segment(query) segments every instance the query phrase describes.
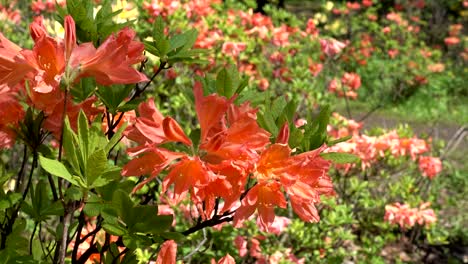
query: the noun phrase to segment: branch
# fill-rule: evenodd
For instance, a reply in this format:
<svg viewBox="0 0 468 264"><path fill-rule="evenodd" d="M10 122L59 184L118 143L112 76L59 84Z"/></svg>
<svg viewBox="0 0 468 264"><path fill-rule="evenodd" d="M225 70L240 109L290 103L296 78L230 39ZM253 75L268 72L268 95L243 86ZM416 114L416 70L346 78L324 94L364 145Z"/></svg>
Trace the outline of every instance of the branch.
<svg viewBox="0 0 468 264"><path fill-rule="evenodd" d="M233 216L232 215L237 211L228 211L230 212L226 212L222 215L215 215L212 219L203 221L198 223L194 226L181 233L185 236L187 236L206 227L211 227L225 222L229 222L233 220Z"/></svg>

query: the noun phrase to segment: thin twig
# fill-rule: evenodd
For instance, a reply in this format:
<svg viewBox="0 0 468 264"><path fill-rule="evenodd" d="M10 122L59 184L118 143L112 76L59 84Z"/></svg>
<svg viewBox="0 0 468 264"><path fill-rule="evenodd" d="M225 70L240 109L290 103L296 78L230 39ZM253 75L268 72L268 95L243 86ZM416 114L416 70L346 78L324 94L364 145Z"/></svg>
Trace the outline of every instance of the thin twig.
<svg viewBox="0 0 468 264"><path fill-rule="evenodd" d="M206 230L204 229L202 229L203 235L203 240L195 247L196 248L182 259L186 260L189 259L200 250L201 247L206 243L207 239L206 234Z"/></svg>

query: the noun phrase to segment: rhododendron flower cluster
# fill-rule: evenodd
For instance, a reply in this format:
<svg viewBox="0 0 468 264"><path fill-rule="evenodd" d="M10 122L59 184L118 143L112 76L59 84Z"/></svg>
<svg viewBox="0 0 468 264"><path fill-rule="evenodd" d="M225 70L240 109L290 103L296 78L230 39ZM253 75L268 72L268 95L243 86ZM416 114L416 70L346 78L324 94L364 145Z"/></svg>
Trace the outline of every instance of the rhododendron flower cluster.
<svg viewBox="0 0 468 264"><path fill-rule="evenodd" d="M333 39L321 39L320 42L321 48L323 53L329 57L334 57L342 51L346 46L346 44L337 40Z"/></svg>
<svg viewBox="0 0 468 264"><path fill-rule="evenodd" d="M333 194L333 186L327 174L330 163L319 156L323 148L295 155L288 145L289 131L286 123L275 144L270 143L270 133L259 127L256 118L257 109L252 108L247 101L239 106L233 103L234 97L230 99L214 94L204 96L201 86L198 82L194 88L196 112L200 123L201 136L197 154L191 155L170 151L160 145L169 142L179 142L191 148L196 147L173 118L163 116L156 108L152 100L141 104L139 108L139 116L133 125L126 129L126 136L140 145L129 149L128 153L132 156L138 156L125 166L122 173L126 176L150 175L139 187L158 176L162 170L169 171L163 182L163 192L168 192L170 185L174 186L171 197L175 203L180 202L189 192L191 200L197 207L202 218L209 219L215 211L216 201L220 197L225 202L217 213L234 212L234 225L239 225L253 214L258 213L260 226L268 231L275 220L274 207L285 208L287 204L284 192L288 194L293 209L303 221L315 222L320 219L314 204L320 202L320 194ZM255 184L246 190L246 184L252 180ZM238 202L240 198L241 203L239 208Z"/></svg>
<svg viewBox="0 0 468 264"><path fill-rule="evenodd" d="M430 179L432 179L438 174L442 171L442 163L440 159L441 158L426 156L422 156L420 157L419 158L419 168L423 176L427 177Z"/></svg>
<svg viewBox="0 0 468 264"><path fill-rule="evenodd" d="M429 202L421 204L418 208L413 208L406 204L401 204L397 202L393 204L385 206L385 214L384 219L392 224L397 224L403 229L407 229L412 227L416 224L429 226L437 221L437 218L433 210L429 208L430 204Z"/></svg>
<svg viewBox="0 0 468 264"><path fill-rule="evenodd" d="M348 141L339 143L327 150L333 152L345 152L357 155L361 160L361 168L364 170L368 168L380 158L385 157L388 153L396 157L405 156L410 156L412 160L416 160L418 156L429 151L429 146L426 141L415 137L410 138L400 137L397 132L398 131L393 130L379 136L369 136L360 134L359 130L362 126L362 124L357 123L353 120L349 120L337 114L333 115L343 124L337 128L329 126L329 134L335 138L339 138L352 135L352 138ZM348 170L355 165L344 165L347 171Z"/></svg>
<svg viewBox="0 0 468 264"><path fill-rule="evenodd" d="M67 85L78 82L82 77L94 77L98 83L104 85L137 83L148 80L146 76L135 69L131 66L144 60L143 51L145 46L141 43L133 40L137 33L127 28L120 31L116 36L111 35L96 49L92 43L83 43L77 46L75 23L71 16L66 16L64 20L65 34L65 39L55 39L49 36L43 23L42 17L36 17L30 27L31 36L35 42L32 50L23 49L8 40L0 32L0 83L9 88L1 88L9 94L5 99L17 96L21 94L28 95L28 103L46 114L47 118L43 126L58 136L62 127L65 93L60 87L61 82ZM82 110L91 117L102 111L92 106L96 98L91 97L77 105L68 99L72 96L68 93L67 98L68 102L66 112L73 126L80 110ZM31 89L27 90L24 86L25 81Z"/></svg>

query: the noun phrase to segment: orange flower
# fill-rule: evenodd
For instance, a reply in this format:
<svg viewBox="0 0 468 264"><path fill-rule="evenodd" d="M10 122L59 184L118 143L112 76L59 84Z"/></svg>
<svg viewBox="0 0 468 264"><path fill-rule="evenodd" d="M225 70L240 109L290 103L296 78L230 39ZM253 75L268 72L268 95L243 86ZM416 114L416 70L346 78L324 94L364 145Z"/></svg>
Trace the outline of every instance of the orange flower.
<svg viewBox="0 0 468 264"><path fill-rule="evenodd" d="M23 79L25 75L33 69L27 62L24 57L20 52L21 48L8 40L0 32L0 85L6 84L7 86L12 87L18 83Z"/></svg>
<svg viewBox="0 0 468 264"><path fill-rule="evenodd" d="M422 156L420 157L419 158L419 168L423 176L432 179L438 174L442 171L442 163L440 159L436 157Z"/></svg>
<svg viewBox="0 0 468 264"><path fill-rule="evenodd" d="M130 156L142 155L140 157L133 159L124 166L122 170L122 176L131 176L150 175L150 177L146 179L134 188L134 192L143 187L147 183L157 177L161 171L165 169L171 162L177 159L181 158L185 156L185 154L174 152L172 152L162 148L157 148L148 144L134 148L131 148L127 150Z"/></svg>
<svg viewBox="0 0 468 264"><path fill-rule="evenodd" d="M169 186L174 183L174 193L173 198L176 203L180 202L185 196L185 195L190 188L199 187L204 187L214 178L214 174L206 168L203 162L197 157L184 157L183 159L172 167L169 173L165 178L163 182L163 192L167 191Z"/></svg>
<svg viewBox="0 0 468 264"><path fill-rule="evenodd" d="M173 240L168 240L163 243L159 252L156 260L156 264L175 264L176 262L177 247L177 243Z"/></svg>
<svg viewBox="0 0 468 264"><path fill-rule="evenodd" d="M235 259L231 256L228 254L227 255L221 258L217 263L218 264L235 264ZM212 264L216 263L214 259L212 259Z"/></svg>
<svg viewBox="0 0 468 264"><path fill-rule="evenodd" d="M148 101L139 105L138 110L140 116L136 119L134 124L126 129L125 134L126 137L141 144L149 143L157 145L169 142L181 142L188 146L193 144L185 134L182 129L176 121L170 117L164 118L155 105L154 100L150 98Z"/></svg>
<svg viewBox="0 0 468 264"><path fill-rule="evenodd" d="M58 41L48 36L41 17L36 17L30 27L30 33L35 43L32 51L23 49L6 40L0 33L0 83L12 86L24 79L28 80L35 92L44 93L49 93L57 89L62 78L69 83L76 81L79 77L94 76L97 82L104 85L136 83L147 80L147 77L130 66L143 60L142 53L144 49L144 44L132 40L136 33L129 29L125 29L119 32L118 37L111 36L96 50L91 43L84 43L78 46L76 40L75 24L72 16L66 16L64 20L65 28L65 41Z"/></svg>
<svg viewBox="0 0 468 264"><path fill-rule="evenodd" d="M271 226L275 218L274 209L276 205L282 208L286 207L287 203L281 191L281 186L279 182L273 182L269 183L260 183L251 188L241 203L241 207L237 210L234 216L234 225L237 226L249 217L257 210L259 217L260 224L266 231Z"/></svg>
<svg viewBox="0 0 468 264"><path fill-rule="evenodd" d="M141 55L145 46L141 43L133 40L136 34L132 29L124 28L116 36L112 35L107 38L96 50L91 43L85 43L75 48L71 56L71 66L80 68L80 77L85 77L90 76L95 77L96 81L102 85L121 84L128 84L142 82L148 80L146 76L132 67L133 64L140 62L145 58Z"/></svg>

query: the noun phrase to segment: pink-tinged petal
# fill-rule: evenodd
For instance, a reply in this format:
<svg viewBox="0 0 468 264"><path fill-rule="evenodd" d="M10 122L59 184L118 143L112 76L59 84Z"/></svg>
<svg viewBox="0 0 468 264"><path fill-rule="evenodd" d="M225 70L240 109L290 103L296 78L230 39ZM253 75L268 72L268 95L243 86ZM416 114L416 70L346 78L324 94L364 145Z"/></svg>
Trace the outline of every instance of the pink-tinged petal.
<svg viewBox="0 0 468 264"><path fill-rule="evenodd" d="M231 256L228 254L227 255L221 258L217 263L218 264L235 264L235 259Z"/></svg>
<svg viewBox="0 0 468 264"><path fill-rule="evenodd" d="M245 238L241 236L238 235L234 240L235 247L236 247L239 252L239 256L242 257L246 256L247 254L247 242Z"/></svg>
<svg viewBox="0 0 468 264"><path fill-rule="evenodd" d="M319 222L320 218L317 210L314 204L310 201L304 202L302 200L291 197L291 205L294 211L303 221L310 222Z"/></svg>
<svg viewBox="0 0 468 264"><path fill-rule="evenodd" d="M173 198L176 204L181 201L185 196L189 189L198 186L203 186L207 184L210 180L210 174L211 172L207 170L202 162L197 158L186 157L178 163L173 166L168 174L165 178L163 182L163 192L167 191L169 186L174 183L174 193Z"/></svg>
<svg viewBox="0 0 468 264"><path fill-rule="evenodd" d="M162 244L156 260L156 264L176 264L177 245L175 241L173 240L168 240Z"/></svg>
<svg viewBox="0 0 468 264"><path fill-rule="evenodd" d="M28 73L34 70L34 67L25 59L21 53L21 48L4 37L4 35L0 32L0 84L5 84L11 87L15 86L17 84L22 80L23 80Z"/></svg>
<svg viewBox="0 0 468 264"><path fill-rule="evenodd" d="M150 98L147 102L141 103L138 107L138 112L140 117L143 117L153 121L159 124L163 122L164 117L156 107L153 98Z"/></svg>
<svg viewBox="0 0 468 264"><path fill-rule="evenodd" d="M76 34L75 23L73 19L70 15L66 15L64 20L65 30L65 57L66 59L70 58L71 54L73 50L76 46Z"/></svg>
<svg viewBox="0 0 468 264"><path fill-rule="evenodd" d="M43 37L44 37L48 36L47 31L43 23L43 17L41 16L36 16L33 21L30 25L30 32L32 39L36 42Z"/></svg>
<svg viewBox="0 0 468 264"><path fill-rule="evenodd" d="M207 96L203 96L203 90L200 83L196 83L194 87L195 105L196 110L198 118L200 123L201 133L201 142L203 143L207 138L208 134L212 128L220 123L229 106L230 102L224 97L219 96L214 94Z"/></svg>
<svg viewBox="0 0 468 264"><path fill-rule="evenodd" d="M276 139L276 143L279 144L288 144L289 138L289 132L290 134L289 127L289 123L287 122L285 122L281 128Z"/></svg>
<svg viewBox="0 0 468 264"><path fill-rule="evenodd" d="M0 125L0 149L8 149L12 147L14 145L16 136L15 132L7 127L1 127Z"/></svg>
<svg viewBox="0 0 468 264"><path fill-rule="evenodd" d="M127 84L136 83L149 80L146 76L132 67L132 64L138 61L137 54L134 54L136 48L132 47L131 54L129 54L129 44L135 43L131 45L138 45L131 40L136 35L131 29L124 29L118 33L117 38L113 35L107 38L92 56L76 58L79 60L81 67L81 77L93 76L99 84L105 85L120 84Z"/></svg>
<svg viewBox="0 0 468 264"><path fill-rule="evenodd" d="M235 215L234 214L233 225L236 227L238 227L255 212L258 195L258 184L251 189L249 190L247 194L241 202L241 206L237 209Z"/></svg>
<svg viewBox="0 0 468 264"><path fill-rule="evenodd" d="M258 208L258 212L260 225L262 228L268 232L270 227L273 223L275 219L274 208L275 207L265 206L259 206Z"/></svg>
<svg viewBox="0 0 468 264"><path fill-rule="evenodd" d="M191 141L186 135L180 126L175 120L170 117L166 117L163 121L163 127L164 133L168 140L170 141L179 142L183 143L188 146L192 146L192 142Z"/></svg>

